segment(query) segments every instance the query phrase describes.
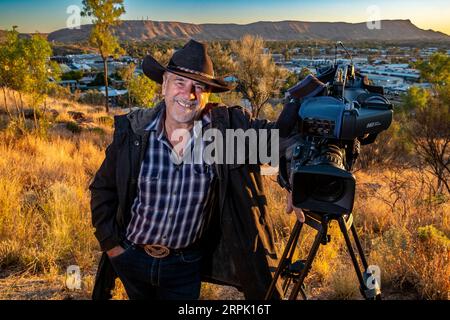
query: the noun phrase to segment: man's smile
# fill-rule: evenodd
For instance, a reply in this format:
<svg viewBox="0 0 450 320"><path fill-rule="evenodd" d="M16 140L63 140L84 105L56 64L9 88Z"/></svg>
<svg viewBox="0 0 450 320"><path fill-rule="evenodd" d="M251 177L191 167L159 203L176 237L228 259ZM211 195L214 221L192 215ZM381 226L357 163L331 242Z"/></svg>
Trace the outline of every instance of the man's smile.
<svg viewBox="0 0 450 320"><path fill-rule="evenodd" d="M174 101L180 106L187 109L195 109L198 104L198 102L197 100L193 101L189 101L184 99L176 98L174 98Z"/></svg>

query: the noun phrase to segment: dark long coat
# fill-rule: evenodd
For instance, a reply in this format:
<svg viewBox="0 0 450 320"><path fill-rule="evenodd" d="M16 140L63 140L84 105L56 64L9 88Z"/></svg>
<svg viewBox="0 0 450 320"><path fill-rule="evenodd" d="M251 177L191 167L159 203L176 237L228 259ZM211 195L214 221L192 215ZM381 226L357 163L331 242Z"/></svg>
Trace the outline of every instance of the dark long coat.
<svg viewBox="0 0 450 320"><path fill-rule="evenodd" d="M211 217L206 233L203 238L206 255L204 261L202 276L203 281L234 286L243 292L247 299L262 299L271 281L273 272L278 262L274 241L273 227L270 216L267 211L267 202L263 188L259 165L241 164L215 164L218 178L214 188ZM164 111L165 105L161 102L157 107L150 109L138 109L127 115L115 116L115 128L113 142L107 147L105 159L90 185L91 197L92 222L95 229L95 234L104 252L120 244L124 238L126 229L131 217L131 207L137 193L137 183L140 169L150 133L144 129L158 113ZM219 130L225 139L225 129L273 129L275 125L264 120L252 119L249 113L239 107L228 107L215 105L211 109L211 127ZM110 299L116 276L107 256L103 252L98 269L92 299ZM267 142L270 146L270 134Z"/></svg>

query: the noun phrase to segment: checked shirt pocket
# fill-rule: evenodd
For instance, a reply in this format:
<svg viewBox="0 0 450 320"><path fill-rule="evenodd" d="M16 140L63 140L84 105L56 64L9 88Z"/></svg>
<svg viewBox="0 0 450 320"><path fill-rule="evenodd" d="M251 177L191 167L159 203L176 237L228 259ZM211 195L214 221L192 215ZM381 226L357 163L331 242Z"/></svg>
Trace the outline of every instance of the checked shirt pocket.
<svg viewBox="0 0 450 320"><path fill-rule="evenodd" d="M161 173L158 168L153 168L145 177L140 179L140 188L141 192L145 190L144 195L147 197L160 193L160 194L164 194L168 192L167 187L167 179L163 177L162 171Z"/></svg>

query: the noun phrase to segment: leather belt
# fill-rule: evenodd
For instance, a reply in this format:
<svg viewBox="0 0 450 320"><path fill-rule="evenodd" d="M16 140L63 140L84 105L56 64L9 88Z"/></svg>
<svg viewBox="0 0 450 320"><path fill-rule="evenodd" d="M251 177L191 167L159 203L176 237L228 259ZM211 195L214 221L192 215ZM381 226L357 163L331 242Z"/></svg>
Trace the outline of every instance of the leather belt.
<svg viewBox="0 0 450 320"><path fill-rule="evenodd" d="M177 254L190 250L197 250L201 248L199 242L195 242L197 243L192 244L185 248L177 249L172 249L162 245L151 245L135 244L131 244L134 246L145 251L145 253L154 258L162 259L168 256L172 253Z"/></svg>

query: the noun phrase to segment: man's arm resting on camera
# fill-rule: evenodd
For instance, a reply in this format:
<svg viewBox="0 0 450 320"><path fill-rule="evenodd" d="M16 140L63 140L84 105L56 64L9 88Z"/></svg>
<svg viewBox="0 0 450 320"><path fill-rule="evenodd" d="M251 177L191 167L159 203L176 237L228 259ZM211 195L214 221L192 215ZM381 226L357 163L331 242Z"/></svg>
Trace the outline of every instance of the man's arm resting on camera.
<svg viewBox="0 0 450 320"><path fill-rule="evenodd" d="M250 129L256 131L258 142L255 146L259 149L260 144L259 142L262 137L266 140L266 148L270 153L271 147L272 133L272 129L276 129L276 123L263 119L259 119L253 118L250 112L244 108L239 106L234 106L229 108L230 112L230 116L232 127L234 130L241 129L245 132ZM245 160L248 161L249 152L249 148L254 147L254 145L252 146L248 145L248 141L245 141L247 154L245 156ZM262 164L259 158L259 150L253 150L258 156L258 164ZM264 137L260 135L261 131L259 130L266 130Z"/></svg>
<svg viewBox="0 0 450 320"><path fill-rule="evenodd" d="M246 110L242 108L236 108L232 111L238 114L244 119L245 119L244 123L246 123L245 129L251 128L257 130L261 129L265 129L269 130L269 134L267 136L267 149L270 150L271 137L270 130L273 129L278 129L279 123L271 122L267 120L257 119L252 118L250 113ZM283 125L288 125L292 128L295 124L290 123L297 118L293 117L298 113L299 105L291 104L286 104L283 110L284 115L284 121ZM299 208L293 206L292 201L292 194L288 192L287 199L286 213L291 214L293 210L297 217L298 221L302 223L305 221L305 217L303 211Z"/></svg>

